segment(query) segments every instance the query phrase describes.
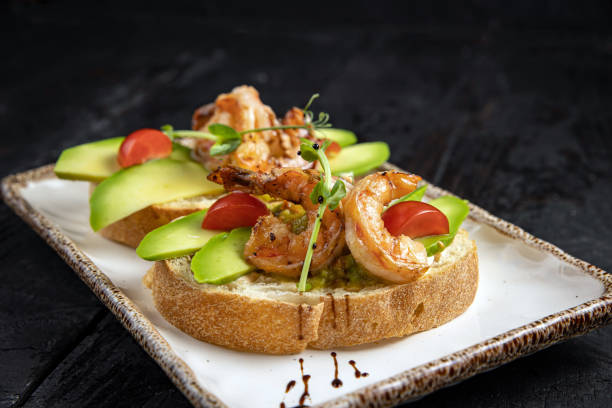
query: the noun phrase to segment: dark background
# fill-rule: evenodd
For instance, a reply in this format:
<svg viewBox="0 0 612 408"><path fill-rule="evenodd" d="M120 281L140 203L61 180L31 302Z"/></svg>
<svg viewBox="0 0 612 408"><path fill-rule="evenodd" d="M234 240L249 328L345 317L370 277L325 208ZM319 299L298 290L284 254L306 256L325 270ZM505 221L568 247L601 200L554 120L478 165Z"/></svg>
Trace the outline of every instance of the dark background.
<svg viewBox="0 0 612 408"><path fill-rule="evenodd" d="M259 3L102 2L14 1L3 4L0 37L2 60L0 64L0 176L54 162L61 150L79 143L126 134L135 129L171 123L180 128L189 126L192 109L237 85L248 83L259 88L263 100L279 113L294 105L302 106L314 91L322 94L314 109L330 112L334 126L353 129L361 140L386 140L392 147L392 162L462 196L573 254L606 270L612 270L610 237L612 208L612 5L608 2L459 2L412 3L407 10L391 3L358 1L345 5L282 2L270 9ZM65 263L4 205L0 203L0 406L128 406L167 407L188 406L187 400ZM608 327L550 348L431 395L411 407L489 407L610 406L612 391L612 328Z"/></svg>

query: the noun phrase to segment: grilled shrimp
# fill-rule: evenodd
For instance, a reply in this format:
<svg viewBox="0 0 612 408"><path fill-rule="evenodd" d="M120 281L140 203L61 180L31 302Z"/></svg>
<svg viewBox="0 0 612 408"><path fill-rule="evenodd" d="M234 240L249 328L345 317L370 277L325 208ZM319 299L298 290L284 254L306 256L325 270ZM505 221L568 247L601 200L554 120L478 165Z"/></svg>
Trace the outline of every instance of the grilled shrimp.
<svg viewBox="0 0 612 408"><path fill-rule="evenodd" d="M381 216L385 206L393 200L413 191L421 177L396 171L387 171L372 174L360 180L346 198L344 203L345 217L346 239L348 245L354 258L372 274L385 280L397 283L405 283L415 280L427 271L427 254L423 245L405 235L395 236L391 235L385 227Z"/></svg>
<svg viewBox="0 0 612 408"><path fill-rule="evenodd" d="M275 273L290 277L298 277L301 273L309 242L317 215L318 205L312 204L310 194L319 179L319 172L290 168L277 168L268 173L254 172L234 167L223 167L207 176L212 181L223 184L226 190L231 191L237 190L255 194L268 194L274 197L299 204L304 208L308 221L307 227L301 233L294 233L289 225L273 215L260 217L252 230L251 236L245 247L244 254L248 261L266 272ZM321 228L316 242L311 263L310 270L318 270L328 265L345 248L345 242L342 210L340 206L333 211L326 210L322 218Z"/></svg>
<svg viewBox="0 0 612 408"><path fill-rule="evenodd" d="M300 146L300 137L309 137L307 129L291 129L286 131L274 130L245 134L241 145L233 152L225 156L210 156L208 152L213 142L206 140L198 140L196 144L196 156L203 161L206 167L212 170L225 166L230 165L256 171L266 171L275 167L292 167L309 168L313 165L302 159L297 153ZM283 125L304 125L303 113L299 108L294 108L288 112L282 122L277 119L275 114L269 106L263 104L256 89L249 86L241 86L233 89L231 93L219 95L214 104L205 105L195 111L192 120L192 127L196 130L206 130L209 124L218 123L230 126L239 131Z"/></svg>

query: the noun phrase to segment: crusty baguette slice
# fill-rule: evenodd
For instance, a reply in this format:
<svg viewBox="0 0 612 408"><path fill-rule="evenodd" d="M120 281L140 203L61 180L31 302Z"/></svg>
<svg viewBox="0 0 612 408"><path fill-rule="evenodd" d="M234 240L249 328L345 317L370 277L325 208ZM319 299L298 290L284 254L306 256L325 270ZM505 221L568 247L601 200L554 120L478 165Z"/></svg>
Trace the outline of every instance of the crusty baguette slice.
<svg viewBox="0 0 612 408"><path fill-rule="evenodd" d="M239 350L272 354L290 354L300 352L306 348L327 349L368 343L387 338L403 336L435 327L445 323L462 314L473 301L478 285L478 260L475 242L468 238L467 232L461 230L451 245L444 250L425 275L414 282L400 285L380 284L365 288L358 292L348 292L343 289L315 290L299 295L294 282L280 281L262 274L252 273L226 285L197 284L190 270L190 256L156 262L143 279L144 284L151 289L154 302L159 312L173 325L197 339Z"/></svg>
<svg viewBox="0 0 612 408"><path fill-rule="evenodd" d="M177 200L166 203L152 205L136 212L118 221L103 228L98 232L105 238L136 248L147 233L170 222L174 219L209 207L217 198L208 198L204 196L199 196L192 198Z"/></svg>

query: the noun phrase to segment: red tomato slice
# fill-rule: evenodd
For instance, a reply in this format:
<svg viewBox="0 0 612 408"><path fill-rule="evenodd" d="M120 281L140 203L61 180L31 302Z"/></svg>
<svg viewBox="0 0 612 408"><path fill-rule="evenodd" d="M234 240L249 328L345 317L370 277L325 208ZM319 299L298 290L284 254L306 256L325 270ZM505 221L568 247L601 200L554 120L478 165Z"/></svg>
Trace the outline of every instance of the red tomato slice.
<svg viewBox="0 0 612 408"><path fill-rule="evenodd" d="M258 199L244 192L234 192L217 200L208 210L202 224L202 229L221 230L229 230L240 227L250 227L254 226L258 218L269 214L269 211L265 204Z"/></svg>
<svg viewBox="0 0 612 408"><path fill-rule="evenodd" d="M117 159L120 166L123 168L143 163L151 159L167 157L172 153L172 143L169 137L160 131L155 129L140 129L127 136L120 147Z"/></svg>
<svg viewBox="0 0 612 408"><path fill-rule="evenodd" d="M441 211L429 204L418 201L405 201L392 206L382 215L385 226L390 233L395 236L406 235L412 238L434 235L449 234L449 225L447 217Z"/></svg>
<svg viewBox="0 0 612 408"><path fill-rule="evenodd" d="M336 156L340 152L342 148L341 147L337 142L333 141L327 148L325 151L326 156L329 158Z"/></svg>

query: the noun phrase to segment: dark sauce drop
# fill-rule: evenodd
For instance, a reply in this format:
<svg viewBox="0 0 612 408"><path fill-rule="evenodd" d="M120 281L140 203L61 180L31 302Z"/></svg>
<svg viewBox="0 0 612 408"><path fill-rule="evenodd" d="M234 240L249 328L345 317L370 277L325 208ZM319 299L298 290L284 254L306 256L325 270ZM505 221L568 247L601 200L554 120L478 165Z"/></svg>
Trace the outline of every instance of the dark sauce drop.
<svg viewBox="0 0 612 408"><path fill-rule="evenodd" d="M300 398L299 403L300 405L304 405L305 400L310 397L308 385L308 383L311 377L311 376L307 374L302 376L302 380L304 385L304 390Z"/></svg>
<svg viewBox="0 0 612 408"><path fill-rule="evenodd" d="M356 362L354 360L350 360L349 363L354 369L355 371L355 378L365 377L369 376L369 373L365 372L361 372L356 366Z"/></svg>
<svg viewBox="0 0 612 408"><path fill-rule="evenodd" d="M286 386L285 393L287 393L295 386L296 382L295 380L292 380L288 382Z"/></svg>
<svg viewBox="0 0 612 408"><path fill-rule="evenodd" d="M300 370L304 386L304 390L300 398L299 403L299 407L306 407L304 404L306 398L310 397L308 385L308 381L310 380L311 376L307 374L305 376L304 371L304 360L305 359L301 358L298 360L300 365ZM289 388L289 384L288 383L287 388ZM296 383L293 381L294 384L292 386Z"/></svg>
<svg viewBox="0 0 612 408"><path fill-rule="evenodd" d="M333 359L334 363L334 378L331 384L334 388L338 388L342 386L343 382L338 378L338 367L337 356L336 352L331 352L331 355Z"/></svg>

